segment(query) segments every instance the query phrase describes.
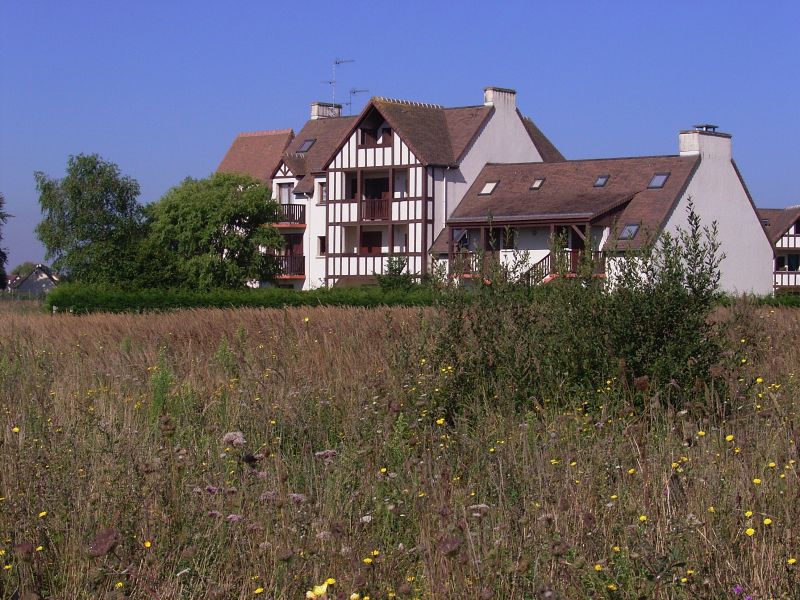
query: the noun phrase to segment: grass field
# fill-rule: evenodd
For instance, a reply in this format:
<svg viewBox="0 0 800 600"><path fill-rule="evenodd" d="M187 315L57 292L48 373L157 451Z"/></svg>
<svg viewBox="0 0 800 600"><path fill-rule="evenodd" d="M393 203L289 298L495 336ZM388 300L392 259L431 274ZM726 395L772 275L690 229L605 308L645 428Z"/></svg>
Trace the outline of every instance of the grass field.
<svg viewBox="0 0 800 600"><path fill-rule="evenodd" d="M19 590L22 598L305 598L453 598L800 598L800 469L798 407L800 396L800 310L743 307L729 331L739 368L724 406L673 408L653 399L642 409L632 410L630 384L615 373L597 374L605 403L588 405L573 397L538 398L521 410L476 390L463 389L464 410L454 416L440 413L436 398L450 375L447 364L434 364L423 349L439 318L433 309L383 309L193 310L154 315L46 315L18 305L1 304L0 312L0 598Z"/></svg>

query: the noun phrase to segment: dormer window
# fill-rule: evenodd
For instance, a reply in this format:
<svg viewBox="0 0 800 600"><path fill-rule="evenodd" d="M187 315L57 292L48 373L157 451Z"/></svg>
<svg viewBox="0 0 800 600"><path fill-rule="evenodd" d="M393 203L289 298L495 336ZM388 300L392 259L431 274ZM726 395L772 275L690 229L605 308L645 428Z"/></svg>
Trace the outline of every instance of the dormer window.
<svg viewBox="0 0 800 600"><path fill-rule="evenodd" d="M378 132L377 129L369 128L361 128L360 131L361 135L360 144L366 147L372 147L376 146L377 142L377 136Z"/></svg>
<svg viewBox="0 0 800 600"><path fill-rule="evenodd" d="M594 183L593 187L604 187L610 179L610 175L600 175L602 176L598 176Z"/></svg>
<svg viewBox="0 0 800 600"><path fill-rule="evenodd" d="M306 139L306 141L305 139L299 148L298 147L297 153L307 153L314 144L316 140L317 139Z"/></svg>
<svg viewBox="0 0 800 600"><path fill-rule="evenodd" d="M485 183L483 187L479 193L479 195L491 195L499 182L497 181L492 181Z"/></svg>
<svg viewBox="0 0 800 600"><path fill-rule="evenodd" d="M391 145L392 141L392 129L387 127L380 130L380 138L378 142L380 145L384 145L386 146Z"/></svg>
<svg viewBox="0 0 800 600"><path fill-rule="evenodd" d="M638 232L639 228L639 224L626 224L622 229L619 235L619 240L630 240L634 238Z"/></svg>
<svg viewBox="0 0 800 600"><path fill-rule="evenodd" d="M539 190L542 186L545 180L544 178L537 178L530 187L531 188L529 189L534 191Z"/></svg>
<svg viewBox="0 0 800 600"><path fill-rule="evenodd" d="M669 177L670 173L658 173L654 174L648 185L648 189L658 189L663 188L666 182Z"/></svg>
<svg viewBox="0 0 800 600"><path fill-rule="evenodd" d="M770 222L768 218L762 218L761 221L762 226L768 227L770 226Z"/></svg>

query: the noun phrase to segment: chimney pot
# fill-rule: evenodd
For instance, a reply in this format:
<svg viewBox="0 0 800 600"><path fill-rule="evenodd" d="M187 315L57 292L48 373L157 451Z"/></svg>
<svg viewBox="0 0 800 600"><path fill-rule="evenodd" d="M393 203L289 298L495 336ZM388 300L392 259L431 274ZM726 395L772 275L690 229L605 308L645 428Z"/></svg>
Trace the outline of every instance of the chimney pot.
<svg viewBox="0 0 800 600"><path fill-rule="evenodd" d="M315 120L326 118L340 117L341 113L342 105L324 102L313 102L311 105L311 112L310 119Z"/></svg>
<svg viewBox="0 0 800 600"><path fill-rule="evenodd" d="M505 108L516 109L516 91L512 89L491 86L484 88L484 106L493 106L496 108Z"/></svg>

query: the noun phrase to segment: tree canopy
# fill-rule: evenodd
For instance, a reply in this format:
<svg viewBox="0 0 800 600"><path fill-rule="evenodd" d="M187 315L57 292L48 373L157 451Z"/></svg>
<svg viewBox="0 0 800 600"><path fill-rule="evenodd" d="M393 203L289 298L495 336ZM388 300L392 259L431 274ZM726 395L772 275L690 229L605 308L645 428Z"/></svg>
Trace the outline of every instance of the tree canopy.
<svg viewBox="0 0 800 600"><path fill-rule="evenodd" d="M35 270L37 264L29 261L26 261L15 266L10 272L10 274L21 277L25 277Z"/></svg>
<svg viewBox="0 0 800 600"><path fill-rule="evenodd" d="M80 154L68 158L66 176L62 179L53 179L41 172L34 173L43 217L35 232L46 248L46 259L53 259L53 267L75 280L87 282L120 283L129 281L136 275L138 244L144 233L144 212L137 201L140 191L139 185L133 178L121 174L116 164L104 160L96 154Z"/></svg>
<svg viewBox="0 0 800 600"><path fill-rule="evenodd" d="M229 173L219 173L204 179L188 178L171 190L159 201L147 207L149 231L143 250L142 265L158 265L158 272L150 269L142 275L144 287L190 287L200 289L244 287L249 280L266 281L275 275L277 268L276 261L265 252L280 246L281 236L270 224L277 220L277 205L272 201L269 188L249 176Z"/></svg>

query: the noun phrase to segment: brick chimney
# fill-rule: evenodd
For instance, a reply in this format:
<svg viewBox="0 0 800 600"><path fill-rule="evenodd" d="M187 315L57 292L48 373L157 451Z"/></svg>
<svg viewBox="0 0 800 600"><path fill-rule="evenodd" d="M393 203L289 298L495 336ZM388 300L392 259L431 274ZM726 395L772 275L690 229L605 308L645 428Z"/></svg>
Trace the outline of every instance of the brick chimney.
<svg viewBox="0 0 800 600"><path fill-rule="evenodd" d="M512 89L496 87L486 87L484 90L484 106L492 106L499 110L516 110L516 91Z"/></svg>
<svg viewBox="0 0 800 600"><path fill-rule="evenodd" d="M691 130L681 131L679 135L679 150L681 156L700 156L704 159L719 159L730 160L732 156L732 134L717 132L718 126L710 124L698 124Z"/></svg>
<svg viewBox="0 0 800 600"><path fill-rule="evenodd" d="M313 120L336 117L341 117L342 104L337 104L322 102L313 102L311 105L311 113L310 118Z"/></svg>

